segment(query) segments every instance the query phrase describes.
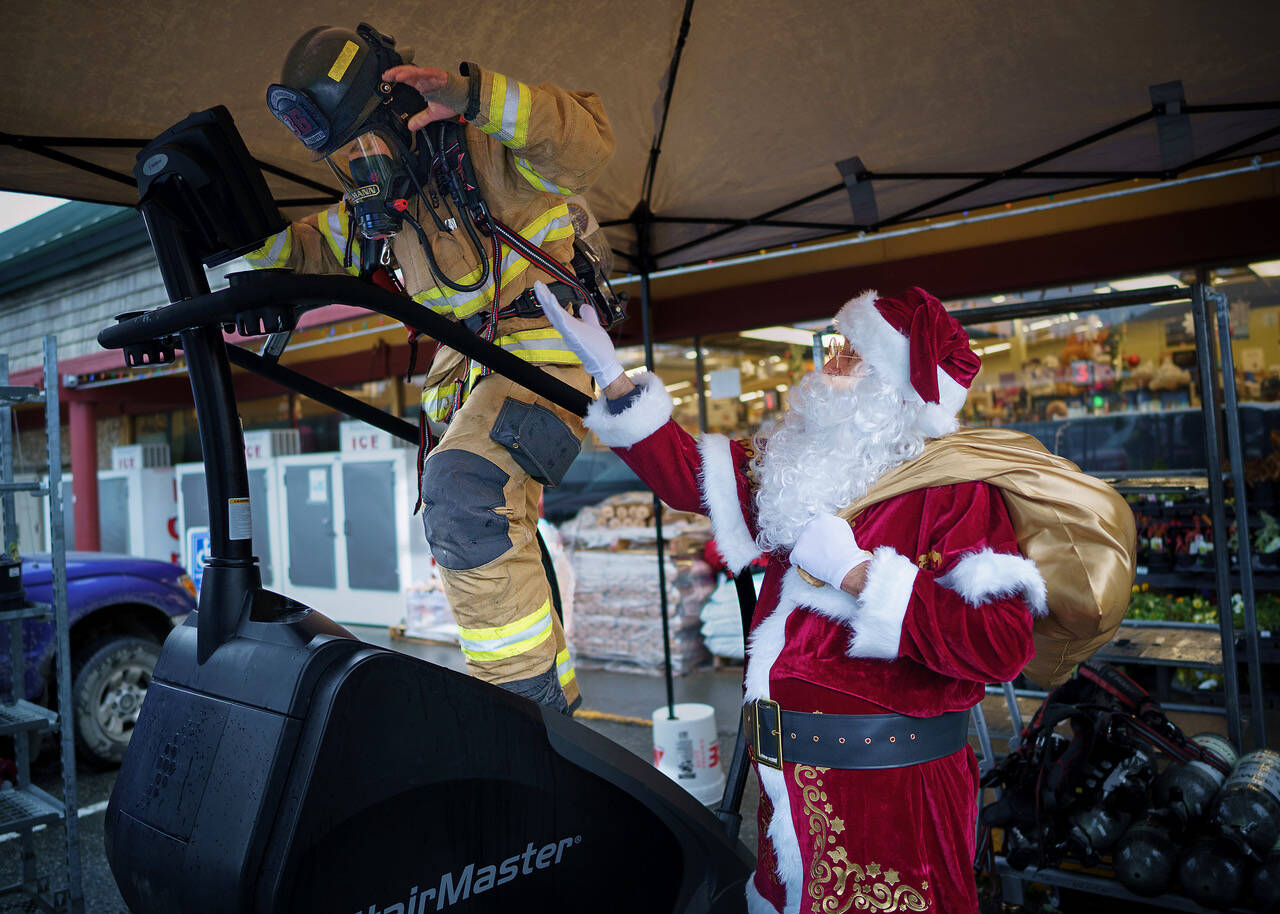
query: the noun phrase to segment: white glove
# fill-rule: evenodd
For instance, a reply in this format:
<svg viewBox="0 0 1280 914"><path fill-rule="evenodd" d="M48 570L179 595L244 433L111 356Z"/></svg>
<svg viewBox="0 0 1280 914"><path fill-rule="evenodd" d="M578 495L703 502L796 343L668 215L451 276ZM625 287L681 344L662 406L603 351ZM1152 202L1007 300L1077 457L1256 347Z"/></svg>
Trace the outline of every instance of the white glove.
<svg viewBox="0 0 1280 914"><path fill-rule="evenodd" d="M819 515L807 524L798 537L790 554L790 561L812 576L840 590L847 573L858 565L872 558L872 554L864 550L859 546L849 523L833 515Z"/></svg>
<svg viewBox="0 0 1280 914"><path fill-rule="evenodd" d="M534 283L534 291L544 313L572 350L582 361L585 368L602 390L624 373L608 333L600 324L594 308L588 305L582 308L582 319L575 319L561 306L555 296L544 283L539 281Z"/></svg>

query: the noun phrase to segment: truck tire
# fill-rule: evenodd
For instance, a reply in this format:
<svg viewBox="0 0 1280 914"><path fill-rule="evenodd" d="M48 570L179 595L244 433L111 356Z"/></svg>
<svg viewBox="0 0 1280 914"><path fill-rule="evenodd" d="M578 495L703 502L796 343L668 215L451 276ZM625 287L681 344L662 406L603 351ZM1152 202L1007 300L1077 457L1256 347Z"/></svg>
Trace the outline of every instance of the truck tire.
<svg viewBox="0 0 1280 914"><path fill-rule="evenodd" d="M100 767L116 767L122 761L161 650L160 644L148 638L117 633L106 635L92 642L79 652L73 664L72 693L77 753L81 760Z"/></svg>

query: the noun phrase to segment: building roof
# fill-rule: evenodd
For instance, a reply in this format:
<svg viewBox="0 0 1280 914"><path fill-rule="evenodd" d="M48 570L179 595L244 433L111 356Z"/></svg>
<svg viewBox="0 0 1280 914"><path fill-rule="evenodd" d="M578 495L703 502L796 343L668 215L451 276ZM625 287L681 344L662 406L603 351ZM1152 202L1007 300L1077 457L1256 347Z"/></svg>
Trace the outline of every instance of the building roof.
<svg viewBox="0 0 1280 914"><path fill-rule="evenodd" d="M0 296L24 287L49 280L146 244L148 240L143 220L133 208L70 201L0 234Z"/></svg>

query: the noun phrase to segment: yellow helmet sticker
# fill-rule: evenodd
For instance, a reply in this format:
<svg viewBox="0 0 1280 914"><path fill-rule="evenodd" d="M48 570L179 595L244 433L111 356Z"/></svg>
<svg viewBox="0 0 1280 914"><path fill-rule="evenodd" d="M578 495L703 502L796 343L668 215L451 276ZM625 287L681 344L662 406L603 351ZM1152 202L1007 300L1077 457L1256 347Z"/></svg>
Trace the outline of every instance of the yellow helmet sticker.
<svg viewBox="0 0 1280 914"><path fill-rule="evenodd" d="M340 82L359 50L359 46L354 41L347 41L329 71L327 76L336 82Z"/></svg>

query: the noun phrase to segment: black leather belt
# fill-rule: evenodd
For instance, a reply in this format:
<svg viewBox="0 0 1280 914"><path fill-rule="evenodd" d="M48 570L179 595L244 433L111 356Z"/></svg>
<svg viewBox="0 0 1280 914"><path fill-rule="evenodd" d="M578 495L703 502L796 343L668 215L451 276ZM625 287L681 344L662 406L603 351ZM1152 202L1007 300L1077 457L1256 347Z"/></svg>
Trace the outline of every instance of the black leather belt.
<svg viewBox="0 0 1280 914"><path fill-rule="evenodd" d="M536 298L536 294L532 288L527 288L499 311L499 318L522 317L536 317L542 314L541 306ZM574 313L573 303L577 301L577 294L571 285L557 281L553 281L547 285L557 299L569 310ZM481 311L463 320L464 325L474 333L478 333L483 327L489 316L489 311Z"/></svg>
<svg viewBox="0 0 1280 914"><path fill-rule="evenodd" d="M944 757L962 749L967 743L969 711L954 711L927 718L916 718L898 714L848 715L798 712L781 710L775 701L759 699L744 705L745 730L757 763L780 770L784 762L840 769L884 769L914 765Z"/></svg>

